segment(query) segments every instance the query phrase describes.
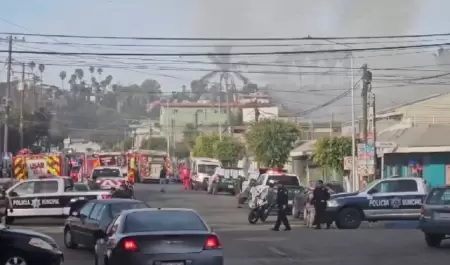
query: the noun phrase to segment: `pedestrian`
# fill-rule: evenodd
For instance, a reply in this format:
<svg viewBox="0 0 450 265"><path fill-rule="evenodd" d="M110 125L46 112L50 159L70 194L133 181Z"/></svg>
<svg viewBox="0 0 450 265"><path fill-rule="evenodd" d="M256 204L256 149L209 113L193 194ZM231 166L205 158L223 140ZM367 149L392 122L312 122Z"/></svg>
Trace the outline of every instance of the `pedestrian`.
<svg viewBox="0 0 450 265"><path fill-rule="evenodd" d="M189 190L190 188L190 171L187 165L185 164L183 164L181 168L181 177L183 182L184 190Z"/></svg>
<svg viewBox="0 0 450 265"><path fill-rule="evenodd" d="M165 166L164 165L161 169L160 174L160 180L159 184L162 186L160 192L163 193L165 192L164 185L165 187L166 181L167 170Z"/></svg>
<svg viewBox="0 0 450 265"><path fill-rule="evenodd" d="M327 201L330 197L330 195L324 186L322 180L318 180L316 187L313 192L313 200L312 200L314 207L315 211L315 215L314 219L315 229L321 229L321 223L325 222L326 221L325 217L326 203Z"/></svg>
<svg viewBox="0 0 450 265"><path fill-rule="evenodd" d="M288 192L286 188L281 184L283 183L277 183L277 192L276 197L277 195L276 202L278 207L278 211L277 218L275 225L272 229L274 231L279 231L279 229L282 222L285 227L285 231L287 231L291 230L291 228L289 222L287 218L288 194Z"/></svg>

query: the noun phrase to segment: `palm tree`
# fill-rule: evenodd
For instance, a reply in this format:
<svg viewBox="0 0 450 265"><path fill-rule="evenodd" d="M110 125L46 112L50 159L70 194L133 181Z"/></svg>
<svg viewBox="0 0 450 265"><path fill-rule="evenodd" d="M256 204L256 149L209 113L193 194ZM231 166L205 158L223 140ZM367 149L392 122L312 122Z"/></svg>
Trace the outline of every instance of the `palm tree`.
<svg viewBox="0 0 450 265"><path fill-rule="evenodd" d="M100 78L101 81L102 72L103 74L103 69L101 68L97 68L97 72Z"/></svg>
<svg viewBox="0 0 450 265"><path fill-rule="evenodd" d="M32 73L34 73L34 70L36 66L36 63L33 61L32 61L28 63L28 67L29 67Z"/></svg>
<svg viewBox="0 0 450 265"><path fill-rule="evenodd" d="M43 82L43 73L45 70L45 65L43 64L39 64L38 67L40 74L41 82Z"/></svg>
<svg viewBox="0 0 450 265"><path fill-rule="evenodd" d="M67 75L66 71L61 71L59 75L61 79L62 84L61 88L62 88L63 91L64 89L64 80L66 79Z"/></svg>
<svg viewBox="0 0 450 265"><path fill-rule="evenodd" d="M84 77L84 71L81 69L76 69L74 73L80 82L83 81Z"/></svg>
<svg viewBox="0 0 450 265"><path fill-rule="evenodd" d="M95 68L92 66L89 67L89 73L90 71L91 75L93 75L95 71Z"/></svg>

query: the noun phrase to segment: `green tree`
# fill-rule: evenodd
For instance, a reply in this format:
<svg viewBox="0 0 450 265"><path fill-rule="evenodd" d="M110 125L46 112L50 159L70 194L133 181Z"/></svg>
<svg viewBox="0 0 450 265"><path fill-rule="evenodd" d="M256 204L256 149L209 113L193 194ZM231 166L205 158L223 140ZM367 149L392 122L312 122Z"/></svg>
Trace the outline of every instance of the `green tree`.
<svg viewBox="0 0 450 265"><path fill-rule="evenodd" d="M283 167L289 158L289 154L300 134L300 130L296 124L280 120L264 119L263 120L253 123L246 134L245 138L249 149L256 161L267 167Z"/></svg>
<svg viewBox="0 0 450 265"><path fill-rule="evenodd" d="M234 138L230 136L222 136L222 141L218 141L214 143L213 148L213 157L221 161L223 165L233 166L236 165L239 160L243 158L245 151L245 146L241 142Z"/></svg>
<svg viewBox="0 0 450 265"><path fill-rule="evenodd" d="M220 141L219 135L215 134L210 134L206 135L202 135L197 137L192 152L193 156L198 157L207 157L211 158L214 157L214 144L219 141Z"/></svg>
<svg viewBox="0 0 450 265"><path fill-rule="evenodd" d="M350 156L352 152L352 145L351 138L345 137L325 137L318 140L315 144L315 149L313 155L313 160L317 165L328 168L333 170L337 173L343 173L344 170L343 165L343 161L345 156Z"/></svg>

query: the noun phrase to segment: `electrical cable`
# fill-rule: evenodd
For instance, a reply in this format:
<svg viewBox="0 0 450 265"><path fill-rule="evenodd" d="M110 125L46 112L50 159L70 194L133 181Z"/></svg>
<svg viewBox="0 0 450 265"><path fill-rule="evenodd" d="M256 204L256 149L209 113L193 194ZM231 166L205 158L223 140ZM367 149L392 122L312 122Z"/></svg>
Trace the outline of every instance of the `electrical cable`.
<svg viewBox="0 0 450 265"><path fill-rule="evenodd" d="M374 36L357 36L335 37L315 37L311 36L303 37L287 37L243 38L229 37L225 38L203 37L153 37L131 36L106 36L80 35L58 34L41 34L29 33L7 32L0 32L0 35L23 36L58 38L67 38L90 39L109 39L120 40L118 39L127 40L159 40L182 41L294 41L317 40L353 40L376 39L395 39L418 38L441 37L449 37L450 33L417 34L409 35L396 35Z"/></svg>
<svg viewBox="0 0 450 265"><path fill-rule="evenodd" d="M381 47L359 48L316 50L290 51L253 52L220 53L110 53L88 52L67 52L45 51L13 50L12 53L17 54L30 54L53 55L78 56L82 55L89 56L117 56L121 57L126 56L158 57L194 57L205 56L203 57L212 56L243 56L266 55L287 55L304 54L327 53L337 53L352 52L373 51L399 50L419 48L434 47L448 46L450 43L441 43L439 44L427 44L415 45L395 46ZM0 50L0 53L9 53L9 50Z"/></svg>

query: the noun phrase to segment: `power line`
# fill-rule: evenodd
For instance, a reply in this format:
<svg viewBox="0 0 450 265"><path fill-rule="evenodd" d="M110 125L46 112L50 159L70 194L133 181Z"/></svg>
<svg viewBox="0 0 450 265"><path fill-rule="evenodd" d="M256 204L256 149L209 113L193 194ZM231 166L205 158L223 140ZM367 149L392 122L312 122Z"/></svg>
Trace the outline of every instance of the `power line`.
<svg viewBox="0 0 450 265"><path fill-rule="evenodd" d="M396 35L374 36L358 36L336 37L315 37L311 36L303 37L288 37L254 38L246 38L226 37L228 38L204 37L152 37L130 36L104 36L82 35L54 34L19 33L15 32L0 32L0 35L25 36L56 38L68 38L91 39L112 39L119 40L117 39L128 40L157 40L180 41L294 41L317 40L353 40L376 39L396 39L417 38L446 37L450 36L450 33L419 34L409 35Z"/></svg>
<svg viewBox="0 0 450 265"><path fill-rule="evenodd" d="M437 47L450 45L450 43L441 43L439 44L431 44L411 45L399 46L381 47L359 48L316 50L292 51L282 51L260 52L247 52L225 53L108 53L86 52L67 52L45 51L33 51L19 50L21 51L14 50L13 53L20 54L31 54L54 55L79 56L81 55L92 56L131 56L154 57L196 57L203 56L201 57L214 56L243 56L266 55L285 55L306 54L329 53L335 53L373 51L398 50L418 48ZM0 53L7 53L7 50L0 50Z"/></svg>

